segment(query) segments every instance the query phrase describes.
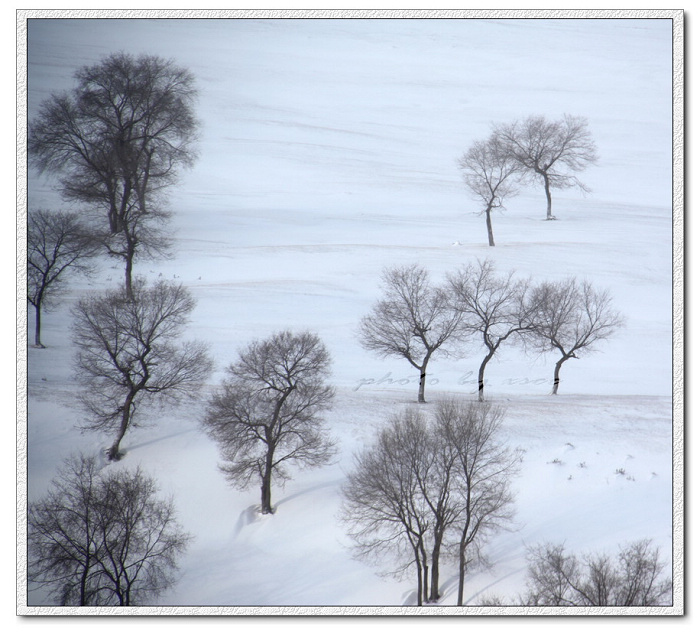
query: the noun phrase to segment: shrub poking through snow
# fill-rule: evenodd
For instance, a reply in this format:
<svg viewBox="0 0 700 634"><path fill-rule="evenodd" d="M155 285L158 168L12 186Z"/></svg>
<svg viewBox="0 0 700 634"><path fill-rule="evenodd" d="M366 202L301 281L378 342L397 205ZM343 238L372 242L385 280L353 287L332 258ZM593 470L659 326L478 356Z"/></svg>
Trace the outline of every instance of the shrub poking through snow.
<svg viewBox="0 0 700 634"><path fill-rule="evenodd" d="M528 595L521 601L526 605L551 606L648 606L669 605L671 601L672 583L664 574L665 566L661 559L659 550L648 539L634 542L619 549L617 559L601 553L578 556L566 553L563 544L544 544L531 550L528 574Z"/></svg>

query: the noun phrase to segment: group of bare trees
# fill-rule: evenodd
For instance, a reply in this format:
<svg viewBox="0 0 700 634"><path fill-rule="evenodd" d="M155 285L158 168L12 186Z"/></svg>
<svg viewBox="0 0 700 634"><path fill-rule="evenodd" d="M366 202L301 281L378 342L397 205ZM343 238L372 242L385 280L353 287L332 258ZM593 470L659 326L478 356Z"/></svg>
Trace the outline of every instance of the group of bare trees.
<svg viewBox="0 0 700 634"><path fill-rule="evenodd" d="M41 347L41 309L50 307L70 272L91 272L93 259L101 250L124 263L124 287L86 295L73 308L73 342L76 348L75 369L81 390L79 400L87 416L81 428L115 434L106 459L116 461L122 457L121 442L129 429L145 421L144 408L198 395L213 367L204 343L182 340L183 330L196 303L184 286L160 281L150 285L133 273L136 258L167 254L165 193L182 168L194 162L197 123L192 110L196 94L192 73L158 57L118 53L77 71L74 91L47 99L30 125L28 149L31 166L56 178L64 200L82 207L74 212L30 211L28 239L28 300L36 309L35 346ZM327 382L331 356L315 334L282 332L250 344L231 367L220 391L211 397L204 427L221 447L225 477L241 489L260 478L262 513L273 513L271 483L289 479L288 467L325 465L336 452L320 415L329 408L334 394ZM31 580L49 586L62 603L130 605L156 594L169 583L168 570L186 540L177 540L170 559L160 556L161 567L114 561L113 551L120 548L136 552L134 545L117 537L128 528L119 510L128 509L124 488L137 481L141 503L146 504L154 484L139 472L131 475L125 470L102 476L93 459L70 460L46 499L32 505L30 517ZM147 520L164 535L172 510L168 507ZM139 534L132 533L142 547L150 543ZM70 554L67 564L61 549L64 542ZM143 569L140 585L135 583L137 572Z"/></svg>
<svg viewBox="0 0 700 634"><path fill-rule="evenodd" d="M192 73L156 56L118 53L76 71L73 91L54 95L41 104L29 127L28 150L30 166L57 179L63 200L78 207L71 211L30 210L28 217L28 301L36 308L35 347L41 347L41 311L56 301L69 273L90 273L99 252L124 262L124 287L82 297L73 308L76 376L81 387L79 400L88 417L81 427L116 434L107 454L108 461L120 460L120 444L127 430L141 422L137 414L146 405L173 401L196 394L213 367L203 343L181 341L184 327L196 303L185 287L161 282L150 285L134 274L134 262L140 258L167 254L170 242L164 227L169 214L165 206L167 188L174 184L181 169L194 162L197 124L193 111L196 92ZM177 557L184 549L188 539L175 527L173 505L155 499L156 483L138 470L99 468L94 458L68 459L46 498L29 506L29 579L48 588L62 604L95 605L130 605L148 600L173 583Z"/></svg>
<svg viewBox="0 0 700 634"><path fill-rule="evenodd" d="M511 123L494 125L491 134L487 139L475 142L458 161L466 185L474 198L482 204L486 222L489 245L495 246L492 224L492 210L504 207L504 201L518 193L520 185L526 183L541 182L544 188L547 202L546 219L551 220L555 218L552 212L552 189L579 188L583 191L589 191L576 175L597 160L597 151L586 118L566 115L560 120L549 120L543 116L531 116Z"/></svg>
<svg viewBox="0 0 700 634"><path fill-rule="evenodd" d="M437 602L441 594L439 576L440 564L447 554L457 564L459 572L458 605L462 605L466 572L469 567L483 561L482 545L497 531L507 527L513 516L513 498L510 488L511 480L518 470L521 453L504 445L501 430L502 410L489 404L471 402L443 401L436 405L433 417L429 419L423 412L411 408L394 417L378 432L375 442L356 457L355 466L343 489L344 498L342 516L348 527L357 555L374 563L386 561L393 573L401 574L413 568L415 572L417 605Z"/></svg>
<svg viewBox="0 0 700 634"><path fill-rule="evenodd" d="M40 105L38 114L29 126L28 150L30 163L40 171L57 177L64 200L81 205L83 214L90 220L95 237L100 240L109 255L123 262L125 269L125 289L130 296L134 262L138 257L166 253L169 241L162 225L169 215L165 207L165 192L174 183L180 170L192 164L196 156L194 145L197 128L193 107L197 94L192 73L170 61L151 55L134 56L124 53L116 53L91 66L82 67L75 73L76 85L71 92L54 95Z"/></svg>
<svg viewBox="0 0 700 634"><path fill-rule="evenodd" d="M113 434L105 465L83 456L67 459L44 498L28 506L29 581L48 588L50 595L61 604L134 606L157 597L174 582L178 560L190 538L177 524L173 502L157 498L157 482L140 471L116 466L127 431L145 421L144 409L199 395L214 366L203 342L182 340L195 301L183 285L161 282L149 284L133 272L138 258L168 254L166 193L182 169L194 163L197 125L192 108L196 97L193 74L162 58L118 53L77 71L75 89L44 101L30 126L28 148L31 166L56 178L64 201L80 206L73 212L30 211L28 218L28 300L35 309L35 347L41 347L41 312L57 300L69 272L90 273L100 251L124 264L124 283L122 287L84 296L73 307L73 339L80 403L87 416L81 428ZM428 363L438 355L455 353L466 340L477 339L486 349L477 374L479 402L440 401L431 416L411 408L392 418L357 460L344 488L343 516L359 554L372 560L389 555L394 573L415 569L417 604L434 603L441 599L440 564L449 556L459 570L458 606L463 604L466 571L485 560L483 546L494 533L507 527L513 516L512 479L517 472L521 453L505 445L501 429L503 410L483 402L486 366L504 344L514 341L542 352L557 351L552 393L557 393L561 365L611 336L622 323L607 294L573 278L536 284L511 274L499 275L489 260L449 274L443 286L432 286L427 270L417 265L386 270L383 277L384 295L360 324L361 345L378 355L403 357L420 375L418 401L424 403ZM220 448L224 476L238 489L260 484L262 514L274 513L272 484L290 479L290 467L317 467L331 462L337 449L322 416L330 409L335 392L328 382L331 358L321 339L313 333L283 331L249 343L229 367L220 388L210 397L202 427ZM584 119L566 116L558 123L535 117L495 128L489 140L476 143L460 160L467 186L484 205L490 245L494 244L491 213L527 179L542 179L547 197L547 219L552 219L551 189L582 185L574 175L595 160L595 149ZM552 601L536 580L567 575L568 593L585 594L575 561L550 548L533 571L532 603ZM627 577L601 560L595 564L620 586Z"/></svg>
<svg viewBox="0 0 700 634"><path fill-rule="evenodd" d="M177 557L186 549L188 539L177 525L173 503L157 499L155 481L138 470L117 469L113 462L121 458L120 444L126 432L140 422L137 414L145 405L179 401L180 397L196 395L213 366L203 343L181 341L182 332L195 301L183 286L162 282L149 286L136 277L129 293L123 288L85 296L73 307L76 376L80 386L79 401L87 415L81 427L115 434L106 456L109 463L100 469L95 458L69 459L46 497L30 505L28 517L28 581L48 587L51 596L62 605L138 605L156 597L176 581Z"/></svg>
<svg viewBox="0 0 700 634"><path fill-rule="evenodd" d="M503 345L514 341L527 349L560 355L555 363L552 393L557 395L562 363L594 351L597 344L611 337L625 321L614 308L608 291L595 289L589 281L572 278L535 284L529 279L519 278L513 273L499 274L491 260L484 260L449 274L444 285L431 285L427 269L416 264L388 269L383 274L383 296L362 320L359 329L360 344L380 356L404 358L420 372L418 402L424 403L428 361L440 354L461 354L464 343L476 340L486 349L478 371L478 398L484 400L485 371L489 362Z"/></svg>
<svg viewBox="0 0 700 634"><path fill-rule="evenodd" d="M157 56L116 53L93 65L80 68L75 74L76 84L70 92L55 94L40 104L39 111L29 124L28 155L30 166L56 179L63 200L79 207L68 212L30 210L28 220L28 300L36 309L35 346L40 347L41 307L48 308L69 273L89 270L91 258L100 251L123 262L125 293L131 298L135 261L140 258L168 255L170 240L164 226L170 216L166 206L166 190L174 184L181 170L192 165L196 157L195 143L198 125L193 112L197 94L191 72Z"/></svg>

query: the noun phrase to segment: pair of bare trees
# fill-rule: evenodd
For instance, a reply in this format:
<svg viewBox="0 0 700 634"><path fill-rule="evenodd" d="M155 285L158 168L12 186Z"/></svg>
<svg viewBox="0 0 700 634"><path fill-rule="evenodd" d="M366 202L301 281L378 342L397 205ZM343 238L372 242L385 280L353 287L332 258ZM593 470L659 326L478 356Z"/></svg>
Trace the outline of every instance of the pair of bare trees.
<svg viewBox="0 0 700 634"><path fill-rule="evenodd" d="M491 135L486 140L475 142L458 161L465 183L472 194L483 206L486 222L489 245L495 246L491 215L494 209L503 208L506 199L518 193L520 184L542 181L547 201L546 219L551 221L555 218L552 212L552 190L578 187L583 191L589 191L576 175L597 160L597 151L586 118L564 115L562 119L553 121L541 116L533 116L507 124L494 125Z"/></svg>
<svg viewBox="0 0 700 634"><path fill-rule="evenodd" d="M425 385L429 360L439 355L457 354L465 342L476 340L486 349L478 371L478 399L484 400L486 366L503 346L514 341L528 349L546 353L554 352L560 355L555 364L552 393L557 395L560 379L560 371L564 362L594 351L597 344L611 337L623 323L623 319L613 307L609 292L595 289L590 282L569 278L561 281L533 284L531 280L516 277L514 273L499 275L492 261L485 260L448 274L446 284L433 287L426 269L417 265L387 269L382 277L384 295L361 321L359 331L360 342L363 347L383 357L397 357L405 359L420 372L418 402L425 403Z"/></svg>
<svg viewBox="0 0 700 634"><path fill-rule="evenodd" d="M429 419L420 411L408 409L392 418L371 446L356 456L354 469L343 488L342 519L346 522L358 556L374 563L386 557L393 563L392 572L400 575L413 568L415 572L417 604L434 603L441 599L440 565L447 553L457 562L459 571L458 606L463 604L465 575L470 565L484 561L482 547L494 533L506 527L512 518L513 506L509 483L519 468L520 453L505 447L499 434L503 411L488 404L445 401L437 404L433 417Z"/></svg>
<svg viewBox="0 0 700 634"><path fill-rule="evenodd" d="M197 96L193 74L170 61L151 55L134 56L124 53L116 53L91 66L80 68L75 75L77 83L73 91L54 95L40 105L38 114L29 124L28 151L30 164L41 172L58 177L60 192L65 200L83 205L93 233L110 255L125 263L125 292L131 296L133 265L137 257L167 254L169 240L162 228L169 215L165 207L165 191L174 183L181 168L190 166L194 162L197 122L192 111Z"/></svg>
<svg viewBox="0 0 700 634"><path fill-rule="evenodd" d="M28 582L48 589L49 594L59 605L100 606L119 606L142 605L158 596L176 581L178 558L184 553L191 537L183 532L176 519L173 501L158 498L156 481L138 469L130 472L122 469L100 469L94 457L77 456L67 460L52 483L46 497L28 506Z"/></svg>

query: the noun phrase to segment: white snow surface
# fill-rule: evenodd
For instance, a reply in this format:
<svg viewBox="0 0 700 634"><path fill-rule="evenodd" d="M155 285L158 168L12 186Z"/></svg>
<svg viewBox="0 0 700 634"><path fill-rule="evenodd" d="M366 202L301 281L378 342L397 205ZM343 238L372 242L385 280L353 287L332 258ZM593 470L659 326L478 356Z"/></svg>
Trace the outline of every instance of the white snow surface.
<svg viewBox="0 0 700 634"><path fill-rule="evenodd" d="M500 351L487 368L487 398L507 408L503 431L509 444L525 450L523 469L513 486L518 491L516 525L490 542L491 568L468 575L465 597L471 606L494 594L513 604L525 588L527 548L544 541L564 541L571 552L610 551L632 540L652 538L670 564L674 555L672 295L673 266L671 20L244 20L43 20L30 23L28 35L28 116L51 94L71 87L73 70L118 50L170 57L194 72L200 92L197 114L201 122L199 158L170 194L175 258L137 264L139 276L184 282L198 301L186 337L207 341L217 367L199 402L155 413L125 437L123 466L141 466L174 498L183 527L195 537L181 565L181 580L157 602L167 606L414 606L414 580L378 576L384 566L355 560L338 515L341 487L354 458L393 412L416 404L417 374L405 361L376 359L357 344L357 323L379 296L379 278L383 267L416 262L429 268L434 280L478 258L493 258L499 269L542 280L576 275L609 290L628 324L594 354L564 364L559 396L549 396L554 356L529 357L513 347ZM228 486L218 468L218 448L200 429L204 401L245 343L283 329L317 331L332 353L336 403L327 420L341 452L333 465L297 473L284 489L274 488L275 515L258 515L258 487L241 493ZM473 142L489 134L490 125L534 114L559 117L565 113L588 117L601 159L581 176L592 192L554 191L554 221L546 223L544 191L528 187L493 219L497 247L488 248L484 218L462 184L456 160ZM112 438L78 432L70 334L70 304L85 293L121 284L122 269L107 260L93 280L74 280L60 308L43 316L43 350L28 347L28 501L42 497L62 461L75 451L98 454ZM459 356L434 359L429 369L428 401L447 395L472 399L481 350L476 345ZM48 179L29 173L28 208L65 208ZM443 607L456 605L456 563L446 560L442 567ZM44 605L46 596L32 588L29 605Z"/></svg>

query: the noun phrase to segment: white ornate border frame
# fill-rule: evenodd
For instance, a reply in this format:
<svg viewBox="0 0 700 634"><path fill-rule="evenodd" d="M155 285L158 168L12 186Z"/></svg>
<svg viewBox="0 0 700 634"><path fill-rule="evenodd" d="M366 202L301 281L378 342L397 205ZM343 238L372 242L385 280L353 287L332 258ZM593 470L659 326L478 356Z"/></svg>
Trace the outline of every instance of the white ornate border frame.
<svg viewBox="0 0 700 634"><path fill-rule="evenodd" d="M587 616L680 616L685 614L685 506L684 502L685 452L684 293L685 289L684 254L685 229L684 198L684 12L680 10L299 10L32 10L18 9L16 13L17 43L17 257L16 317L17 337L17 524L17 615L22 616L152 616L486 616ZM673 350L673 467L674 481L673 504L673 607L607 608L481 607L369 607L355 606L321 607L290 606L268 607L231 606L221 607L127 607L123 608L27 607L26 543L27 385L27 310L25 293L26 269L26 164L27 96L26 92L27 50L27 19L40 18L260 18L266 19L283 18L389 18L396 19L419 18L485 19L492 18L664 18L673 20Z"/></svg>

